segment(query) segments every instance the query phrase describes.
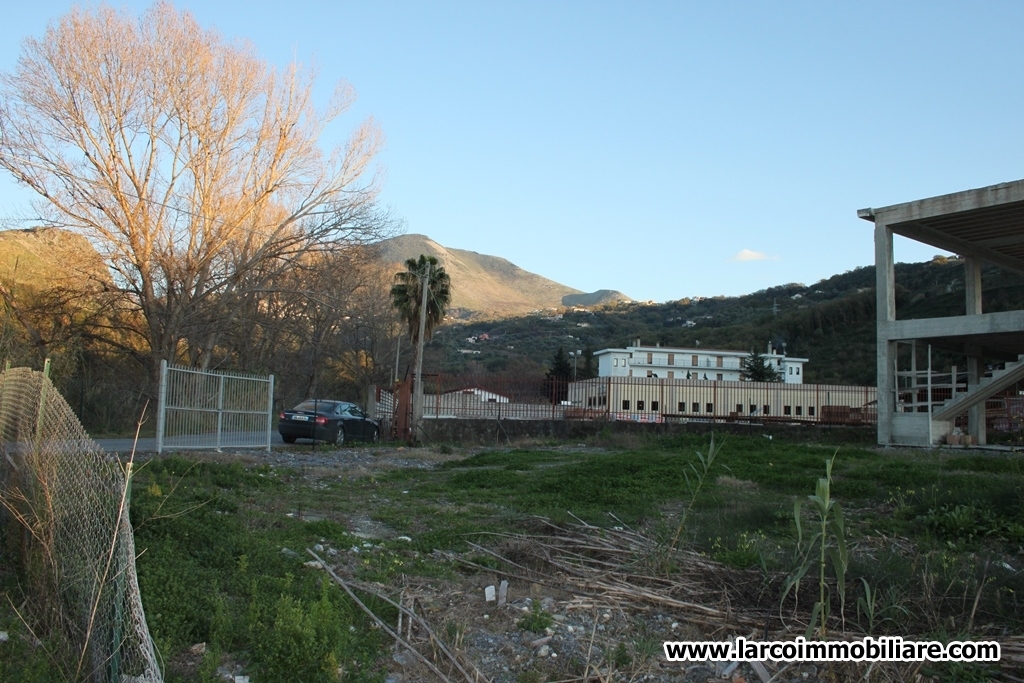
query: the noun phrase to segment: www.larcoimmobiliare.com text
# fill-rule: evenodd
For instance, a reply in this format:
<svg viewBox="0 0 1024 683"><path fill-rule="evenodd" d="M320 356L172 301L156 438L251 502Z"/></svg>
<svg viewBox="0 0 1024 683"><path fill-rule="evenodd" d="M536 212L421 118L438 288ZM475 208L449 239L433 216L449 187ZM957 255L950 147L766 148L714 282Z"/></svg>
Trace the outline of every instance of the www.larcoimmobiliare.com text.
<svg viewBox="0 0 1024 683"><path fill-rule="evenodd" d="M749 641L740 636L734 641L665 641L663 645L667 661L738 661L829 662L901 662L924 661L992 662L1000 660L1000 644L993 641L954 641L948 642L904 640L901 636L868 637L849 641L824 641L808 640L801 636L791 641Z"/></svg>

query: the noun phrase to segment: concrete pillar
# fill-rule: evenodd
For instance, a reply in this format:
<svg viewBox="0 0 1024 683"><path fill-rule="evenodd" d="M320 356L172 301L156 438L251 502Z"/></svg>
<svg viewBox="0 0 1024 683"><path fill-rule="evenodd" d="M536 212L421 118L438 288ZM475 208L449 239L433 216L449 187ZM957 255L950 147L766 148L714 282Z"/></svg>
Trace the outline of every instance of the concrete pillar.
<svg viewBox="0 0 1024 683"><path fill-rule="evenodd" d="M967 257L965 263L965 312L967 316L983 314L982 303L981 260L975 257ZM969 409L968 414L968 432L971 436L975 444L983 445L987 444L987 435L985 401ZM968 389L971 390L977 387L984 375L984 359L975 351L968 349Z"/></svg>
<svg viewBox="0 0 1024 683"><path fill-rule="evenodd" d="M895 382L894 362L896 357L896 344L885 337L886 323L896 319L893 244L893 232L884 224L875 224L876 301L876 328L878 347L876 372L877 378L877 439L879 444L892 444L892 429L895 406L894 394Z"/></svg>
<svg viewBox="0 0 1024 683"><path fill-rule="evenodd" d="M966 315L979 315L983 313L982 304L981 263L979 259L975 257L967 257L965 261L965 273Z"/></svg>
<svg viewBox="0 0 1024 683"><path fill-rule="evenodd" d="M987 444L987 435L985 401L982 401L968 410L968 432L972 437L975 444L982 445ZM972 390L977 387L984 375L984 366L982 358L976 355L969 355L967 360L968 366L968 391Z"/></svg>

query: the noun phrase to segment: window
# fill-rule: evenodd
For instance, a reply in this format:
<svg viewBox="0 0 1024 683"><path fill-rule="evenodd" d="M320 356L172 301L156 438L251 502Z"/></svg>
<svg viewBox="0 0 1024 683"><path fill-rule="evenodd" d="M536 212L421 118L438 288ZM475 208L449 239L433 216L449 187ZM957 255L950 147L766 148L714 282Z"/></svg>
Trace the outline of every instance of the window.
<svg viewBox="0 0 1024 683"><path fill-rule="evenodd" d="M736 412L737 414L741 414L743 412L743 408L742 404L737 404L736 407Z"/></svg>
<svg viewBox="0 0 1024 683"><path fill-rule="evenodd" d="M647 356L647 364L649 365L653 364L653 353L648 351Z"/></svg>
<svg viewBox="0 0 1024 683"><path fill-rule="evenodd" d="M623 400L622 403L622 410L626 411L630 410L630 401L628 400Z"/></svg>
<svg viewBox="0 0 1024 683"><path fill-rule="evenodd" d="M613 365L614 367L618 367L619 363L619 359L618 358L614 358L613 361Z"/></svg>
<svg viewBox="0 0 1024 683"><path fill-rule="evenodd" d="M680 413L684 413L686 412L685 403L686 402L680 401L678 404L678 412Z"/></svg>
<svg viewBox="0 0 1024 683"><path fill-rule="evenodd" d="M796 406L796 414L797 416L801 416L802 414L802 406Z"/></svg>
<svg viewBox="0 0 1024 683"><path fill-rule="evenodd" d="M753 415L757 412L757 408L756 405L752 404L749 407L749 414Z"/></svg>
<svg viewBox="0 0 1024 683"><path fill-rule="evenodd" d="M788 369L788 373L789 375L793 375L794 373L794 369L791 365Z"/></svg>
<svg viewBox="0 0 1024 683"><path fill-rule="evenodd" d="M674 365L674 353L669 353L668 355L668 359L667 364L671 366L672 365Z"/></svg>
<svg viewBox="0 0 1024 683"><path fill-rule="evenodd" d="M808 406L808 413L807 413L809 417L814 417L815 415L815 407L813 406Z"/></svg>
<svg viewBox="0 0 1024 683"><path fill-rule="evenodd" d="M645 401L643 400L638 400L637 403L637 410L640 411L644 411L645 409Z"/></svg>
<svg viewBox="0 0 1024 683"><path fill-rule="evenodd" d="M647 370L646 372L646 376L649 378L653 377L654 375L653 371L651 370Z"/></svg>
<svg viewBox="0 0 1024 683"><path fill-rule="evenodd" d="M707 403L706 406L706 413L713 413L714 411L714 407L713 403Z"/></svg>
<svg viewBox="0 0 1024 683"><path fill-rule="evenodd" d="M767 404L763 406L763 415L766 416L770 415L769 404L768 406Z"/></svg>
<svg viewBox="0 0 1024 683"><path fill-rule="evenodd" d="M670 371L672 370L668 371L668 377L669 379L673 379L674 377L674 371Z"/></svg>
<svg viewBox="0 0 1024 683"><path fill-rule="evenodd" d="M692 412L695 413L699 413L700 408L698 402L693 402L692 405Z"/></svg>
<svg viewBox="0 0 1024 683"><path fill-rule="evenodd" d="M791 415L792 411L791 406L787 405L784 406L783 414L787 416Z"/></svg>
<svg viewBox="0 0 1024 683"><path fill-rule="evenodd" d="M659 411L660 404L659 406L659 401L652 401L651 404L651 409L654 413Z"/></svg>
<svg viewBox="0 0 1024 683"><path fill-rule="evenodd" d="M795 374L799 376L800 374L800 368L798 365L796 368L796 372Z"/></svg>
<svg viewBox="0 0 1024 683"><path fill-rule="evenodd" d="M718 381L722 381L723 379L723 373L718 373L716 374L716 378Z"/></svg>
<svg viewBox="0 0 1024 683"><path fill-rule="evenodd" d="M716 367L723 367L723 363L724 359L722 356L718 356L717 358L716 356Z"/></svg>
<svg viewBox="0 0 1024 683"><path fill-rule="evenodd" d="M695 367L699 366L698 357L697 355L692 355L692 360L691 365Z"/></svg>

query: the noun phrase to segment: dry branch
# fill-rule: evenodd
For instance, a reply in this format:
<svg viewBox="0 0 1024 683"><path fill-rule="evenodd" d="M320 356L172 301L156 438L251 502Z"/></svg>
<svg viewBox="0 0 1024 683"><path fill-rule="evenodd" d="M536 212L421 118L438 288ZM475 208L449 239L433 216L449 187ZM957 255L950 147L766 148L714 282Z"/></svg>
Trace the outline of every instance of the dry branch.
<svg viewBox="0 0 1024 683"><path fill-rule="evenodd" d="M427 634L431 643L437 647L446 657L451 665L460 673L467 683L487 683L488 679L474 667L474 675L466 671L459 659L436 635L424 619L410 609L392 600L385 595L363 584L359 584L358 588L397 608L400 614L404 613L411 623L415 621ZM357 596L349 585L342 579L311 549L307 549L308 553L316 559L334 581L346 591L350 598L387 633L398 643L406 648L443 681L450 683L450 679L432 662L423 655L407 640L393 630L381 619Z"/></svg>

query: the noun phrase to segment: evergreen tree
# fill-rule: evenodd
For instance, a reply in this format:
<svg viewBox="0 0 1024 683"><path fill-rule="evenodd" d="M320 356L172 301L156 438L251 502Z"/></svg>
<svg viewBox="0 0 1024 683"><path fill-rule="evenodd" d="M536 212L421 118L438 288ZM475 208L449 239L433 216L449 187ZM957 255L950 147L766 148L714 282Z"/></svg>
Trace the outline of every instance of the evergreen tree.
<svg viewBox="0 0 1024 683"><path fill-rule="evenodd" d="M572 378L572 366L569 362L563 347L559 346L552 359L552 366L545 375L545 395L549 397L552 403L559 403L568 399L568 385Z"/></svg>
<svg viewBox="0 0 1024 683"><path fill-rule="evenodd" d="M741 370L743 378L747 381L760 382L778 382L782 380L780 375L771 364L770 360L753 350L741 363Z"/></svg>
<svg viewBox="0 0 1024 683"><path fill-rule="evenodd" d="M583 364L581 369L579 370L578 379L582 380L596 377L598 373L592 349L588 343L583 352Z"/></svg>

